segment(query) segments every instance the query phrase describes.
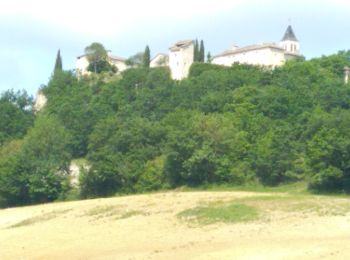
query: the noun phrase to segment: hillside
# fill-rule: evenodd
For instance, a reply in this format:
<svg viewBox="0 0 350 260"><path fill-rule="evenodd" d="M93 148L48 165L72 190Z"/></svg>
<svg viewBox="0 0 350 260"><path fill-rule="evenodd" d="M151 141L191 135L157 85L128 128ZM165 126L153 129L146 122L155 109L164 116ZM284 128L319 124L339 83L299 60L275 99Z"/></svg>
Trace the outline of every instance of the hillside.
<svg viewBox="0 0 350 260"><path fill-rule="evenodd" d="M31 100L23 93L4 93L0 101L0 111L6 120L0 122L0 207L36 204L58 200L100 197L177 188L181 186L199 187L209 185L226 185L230 186L251 185L275 186L302 181L308 183L309 190L316 193L350 193L350 85L344 83L344 66L350 66L350 52L343 51L336 54L306 61L295 60L273 70L268 68L235 64L231 68L205 63L194 63L191 67L189 78L180 81L172 80L168 68L135 67L124 71L119 75L103 72L79 78L71 71L56 70L47 85L41 88L48 101L44 109L37 114L33 113ZM76 159L89 162L79 177L80 185L76 187L69 184L69 164Z"/></svg>
<svg viewBox="0 0 350 260"><path fill-rule="evenodd" d="M348 243L348 231L350 227L350 202L348 198L324 197L286 193L224 192L169 192L146 195L140 195L48 204L43 205L0 210L0 258L4 260L9 259L258 259L321 259L348 259L350 255ZM234 214L215 216L215 208L222 208L233 203L257 209L257 215L250 210L243 220ZM198 207L211 208L211 213L204 215L191 215Z"/></svg>

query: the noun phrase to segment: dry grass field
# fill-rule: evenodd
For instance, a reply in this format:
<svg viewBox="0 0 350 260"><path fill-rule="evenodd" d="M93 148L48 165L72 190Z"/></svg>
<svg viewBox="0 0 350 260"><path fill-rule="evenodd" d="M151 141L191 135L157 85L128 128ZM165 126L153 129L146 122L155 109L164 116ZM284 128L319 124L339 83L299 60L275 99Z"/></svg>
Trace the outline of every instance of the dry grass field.
<svg viewBox="0 0 350 260"><path fill-rule="evenodd" d="M0 210L0 259L270 259L350 259L350 198L304 195L293 195L286 193L224 192L198 192L169 192L70 202L57 203Z"/></svg>

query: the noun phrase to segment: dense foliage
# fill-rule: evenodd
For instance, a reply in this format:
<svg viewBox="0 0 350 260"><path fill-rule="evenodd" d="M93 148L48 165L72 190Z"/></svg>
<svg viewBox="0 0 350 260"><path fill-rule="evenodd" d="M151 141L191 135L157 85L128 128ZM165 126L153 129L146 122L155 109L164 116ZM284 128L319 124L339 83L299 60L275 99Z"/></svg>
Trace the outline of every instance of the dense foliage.
<svg viewBox="0 0 350 260"><path fill-rule="evenodd" d="M25 91L20 91L14 92L12 89L3 93L0 97L0 113L1 117L0 124L0 146L6 142L10 140L23 137L27 131L32 125L34 120L34 115L32 110L33 100Z"/></svg>
<svg viewBox="0 0 350 260"><path fill-rule="evenodd" d="M109 62L108 52L107 51L101 43L100 43L95 42L85 48L85 54L89 63L87 70L91 72L98 73L98 74L104 72L117 72L117 68Z"/></svg>
<svg viewBox="0 0 350 260"><path fill-rule="evenodd" d="M55 74L43 90L48 99L48 104L35 120L34 126L26 133L32 122L32 113L12 100L0 101L1 115L8 115L6 127L0 124L0 202L4 205L15 205L55 200L70 189L67 183L67 168L71 158L86 158L90 165L82 171L80 178L80 194L84 197L104 196L122 192L147 191L184 185L225 184L238 185L253 183L272 185L303 180L308 181L310 190L325 192L350 192L350 86L343 83L343 67L350 64L350 52L341 52L336 55L305 61L291 61L282 67L271 70L252 66L236 64L230 68L204 63L193 63L189 78L182 81L171 81L169 69L140 67L126 70L119 79L93 76L78 80L73 73L64 71Z"/></svg>

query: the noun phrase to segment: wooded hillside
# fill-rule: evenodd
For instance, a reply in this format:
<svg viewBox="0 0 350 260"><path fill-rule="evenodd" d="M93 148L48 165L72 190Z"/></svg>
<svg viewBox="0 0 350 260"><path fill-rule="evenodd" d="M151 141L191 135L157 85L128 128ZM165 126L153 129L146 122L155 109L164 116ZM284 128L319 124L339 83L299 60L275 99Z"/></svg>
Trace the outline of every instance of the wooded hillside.
<svg viewBox="0 0 350 260"><path fill-rule="evenodd" d="M167 68L133 68L122 73L121 77L99 74L78 80L72 71L56 71L47 85L42 90L49 100L44 110L33 116L31 99L24 93L7 92L2 95L0 101L0 205L7 206L37 203L66 198L72 191L68 181L68 165L73 158L86 158L92 168L81 173L79 196L84 197L108 196L120 192L141 192L187 185L221 184L240 185L251 183L272 185L303 180L308 182L310 190L318 192L350 192L350 84L345 85L343 79L343 68L350 65L350 51L307 61L291 61L282 67L272 70L237 64L230 68L202 63L193 63L189 78L182 81L172 81Z"/></svg>

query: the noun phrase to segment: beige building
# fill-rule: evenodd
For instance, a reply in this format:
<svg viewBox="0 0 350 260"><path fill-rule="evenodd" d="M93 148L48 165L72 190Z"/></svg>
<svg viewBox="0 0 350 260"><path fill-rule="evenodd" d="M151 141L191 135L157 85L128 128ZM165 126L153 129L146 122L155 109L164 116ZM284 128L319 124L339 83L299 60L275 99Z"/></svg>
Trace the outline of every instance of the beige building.
<svg viewBox="0 0 350 260"><path fill-rule="evenodd" d="M45 106L47 102L47 98L46 97L41 90L38 90L38 92L36 94L35 102L33 107L33 111L36 113L41 111Z"/></svg>
<svg viewBox="0 0 350 260"><path fill-rule="evenodd" d="M242 47L234 46L229 50L225 51L222 53L213 57L212 63L215 64L227 66L231 66L235 63L257 65L273 68L277 66L283 65L287 60L302 57L300 54L300 46L299 42L296 37L291 26L288 27L282 39L279 43L266 43L258 44Z"/></svg>
<svg viewBox="0 0 350 260"><path fill-rule="evenodd" d="M178 80L180 80L187 77L188 76L190 67L193 62L194 47L193 42L192 40L183 40L185 41L180 41L170 48L169 49L169 66L171 71L171 75L173 79Z"/></svg>
<svg viewBox="0 0 350 260"><path fill-rule="evenodd" d="M150 62L150 67L152 68L156 67L169 66L169 56L166 54L160 53L156 55Z"/></svg>
<svg viewBox="0 0 350 260"><path fill-rule="evenodd" d="M89 65L89 62L86 55L80 55L82 56L78 56L76 62L76 72L78 76L87 75L88 75L92 72L89 72L87 69ZM118 72L121 72L127 69L128 67L125 62L125 59L117 56L112 55L110 51L108 51L108 58L109 62L115 66L118 70Z"/></svg>

